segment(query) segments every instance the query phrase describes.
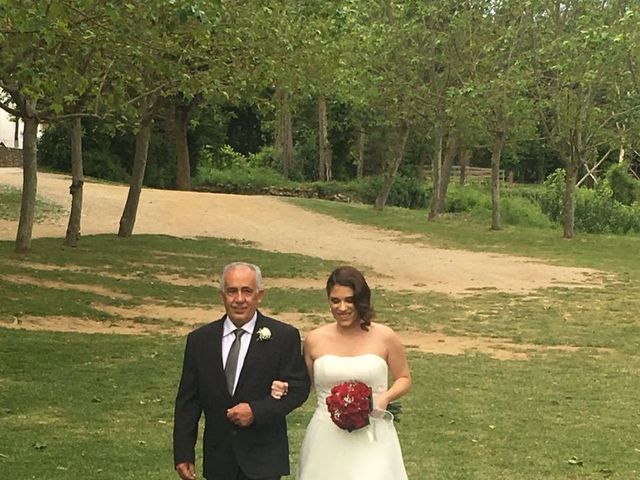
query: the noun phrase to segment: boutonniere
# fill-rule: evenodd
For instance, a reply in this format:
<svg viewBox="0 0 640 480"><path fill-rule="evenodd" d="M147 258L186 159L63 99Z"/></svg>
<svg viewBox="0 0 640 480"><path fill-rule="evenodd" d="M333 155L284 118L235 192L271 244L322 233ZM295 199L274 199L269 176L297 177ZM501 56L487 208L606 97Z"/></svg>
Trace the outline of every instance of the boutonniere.
<svg viewBox="0 0 640 480"><path fill-rule="evenodd" d="M269 328L265 327L261 327L257 332L257 336L258 336L257 340L260 341L267 341L271 339L272 335L272 334Z"/></svg>

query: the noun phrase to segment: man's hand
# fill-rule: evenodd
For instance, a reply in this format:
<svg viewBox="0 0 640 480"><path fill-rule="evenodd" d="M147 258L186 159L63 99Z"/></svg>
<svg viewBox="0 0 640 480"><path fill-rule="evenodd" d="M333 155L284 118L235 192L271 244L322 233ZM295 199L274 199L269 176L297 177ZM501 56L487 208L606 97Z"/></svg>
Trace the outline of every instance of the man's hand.
<svg viewBox="0 0 640 480"><path fill-rule="evenodd" d="M195 465L187 462L184 462L176 465L176 471L179 476L182 480L196 480Z"/></svg>
<svg viewBox="0 0 640 480"><path fill-rule="evenodd" d="M253 423L255 419L249 403L241 403L227 410L227 417L230 421L236 425L244 427L248 427Z"/></svg>

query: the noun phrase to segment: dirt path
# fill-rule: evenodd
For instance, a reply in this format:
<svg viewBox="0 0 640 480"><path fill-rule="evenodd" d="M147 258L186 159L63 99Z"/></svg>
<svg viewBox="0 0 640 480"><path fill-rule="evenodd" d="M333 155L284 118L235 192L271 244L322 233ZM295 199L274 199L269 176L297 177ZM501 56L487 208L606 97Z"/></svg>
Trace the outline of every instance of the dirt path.
<svg viewBox="0 0 640 480"><path fill-rule="evenodd" d="M433 291L454 295L462 294L482 289L523 293L550 286L594 286L600 283L594 270L554 266L523 257L436 248L402 241L404 235L369 227L355 225L296 207L276 197L230 195L145 189L142 194L134 233L163 234L185 237L208 236L252 241L262 249L286 253L296 253L361 265L375 272L370 278L373 286L383 286L388 289ZM87 182L84 187L83 234L116 233L128 187ZM70 181L67 176L40 173L38 179L38 194L67 207L70 203L68 188ZM67 218L62 218L54 223L34 225L34 237L64 236ZM13 168L0 168L0 183L20 187L22 182L22 170ZM15 239L16 222L0 221L0 239Z"/></svg>

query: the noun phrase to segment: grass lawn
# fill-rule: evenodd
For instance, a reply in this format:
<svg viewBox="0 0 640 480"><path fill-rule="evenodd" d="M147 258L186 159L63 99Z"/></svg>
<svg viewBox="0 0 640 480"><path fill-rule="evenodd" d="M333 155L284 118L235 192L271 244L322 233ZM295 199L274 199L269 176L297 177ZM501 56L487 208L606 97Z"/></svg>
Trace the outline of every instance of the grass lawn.
<svg viewBox="0 0 640 480"><path fill-rule="evenodd" d="M368 207L304 201L304 206L362 223L384 225L406 232L419 233L432 244L537 257L556 263L597 268L612 274L603 289L547 289L525 297L485 291L461 299L433 293L411 293L376 290L373 298L381 320L396 328L429 332L439 327L451 335L498 337L539 346L526 360L497 360L478 352L455 356L409 351L415 387L403 401L403 414L398 429L409 476L413 480L487 480L634 479L640 477L640 412L637 401L640 379L640 236L580 236L569 242L561 239L558 231L518 227L492 233L472 218L449 217L427 224L424 212L390 209L378 214ZM128 240L107 235L83 237L77 249L63 248L60 239L35 239L32 252L24 257L13 254L13 241L0 243L0 479L173 479L171 447L172 409L182 356L184 338L159 334L139 336L23 331L1 327L22 316L67 316L109 322L118 318L95 307L97 303L132 308L148 303L204 307L218 302L212 285L189 285L163 280L166 276L185 279L208 278L229 261L241 257L260 264L269 278L323 278L336 264L316 258L259 251L248 245L209 239L188 240L161 236L136 236ZM267 292L266 306L280 312L327 312L323 294L315 289L274 288ZM314 402L314 398L289 417L294 462ZM558 345L578 347L576 351L547 348Z"/></svg>
<svg viewBox="0 0 640 480"><path fill-rule="evenodd" d="M403 401L403 415L398 427L409 476L414 479L532 479L603 478L633 479L638 477L640 415L637 408L638 374L640 363L638 357L615 353L599 356L586 352L578 354L544 354L527 361L497 361L484 356L440 356L411 353L410 360L416 388ZM175 478L171 468L171 436L172 410L183 344L182 339L169 336L138 336L98 335L0 330L0 474L2 478L35 479L89 478L94 479ZM313 399L289 418L294 461L313 405Z"/></svg>

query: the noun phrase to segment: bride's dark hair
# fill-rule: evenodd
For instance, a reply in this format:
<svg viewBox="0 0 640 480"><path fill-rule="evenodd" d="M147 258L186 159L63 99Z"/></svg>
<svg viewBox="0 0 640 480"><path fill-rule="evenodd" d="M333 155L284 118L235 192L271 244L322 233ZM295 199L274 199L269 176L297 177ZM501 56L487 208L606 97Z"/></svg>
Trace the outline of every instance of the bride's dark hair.
<svg viewBox="0 0 640 480"><path fill-rule="evenodd" d="M329 296L335 285L339 285L351 288L354 292L354 304L360 320L362 329L367 330L372 321L375 317L375 312L371 304L371 291L364 277L360 271L353 267L349 266L342 266L335 269L330 275L327 281L326 288L327 295Z"/></svg>

